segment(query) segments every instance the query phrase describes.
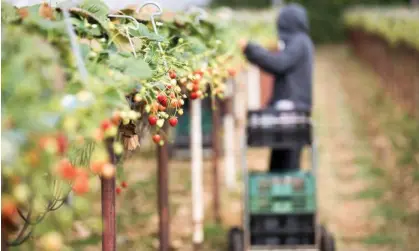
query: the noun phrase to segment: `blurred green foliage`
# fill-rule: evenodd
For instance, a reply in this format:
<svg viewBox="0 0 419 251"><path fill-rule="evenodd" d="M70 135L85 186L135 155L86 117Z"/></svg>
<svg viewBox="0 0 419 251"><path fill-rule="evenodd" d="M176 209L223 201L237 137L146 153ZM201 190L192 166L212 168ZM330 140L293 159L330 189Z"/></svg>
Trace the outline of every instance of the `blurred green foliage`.
<svg viewBox="0 0 419 251"><path fill-rule="evenodd" d="M403 43L419 50L419 9L413 9L401 8L397 9L393 8L361 8L356 8L350 9L344 13L344 23L351 29L361 29L370 33L378 35L385 39L390 45L395 45Z"/></svg>
<svg viewBox="0 0 419 251"><path fill-rule="evenodd" d="M355 5L368 5L372 6L383 5L387 6L390 5L401 5L408 4L410 0L319 0L315 1L309 0L290 0L286 1L284 0L284 3L298 3L304 6L308 11L310 23L311 35L315 43L329 43L343 41L345 37L344 30L344 25L341 18L344 10ZM271 6L271 0L249 0L245 1L231 0L214 0L213 4L217 6L223 5L235 8L266 8Z"/></svg>

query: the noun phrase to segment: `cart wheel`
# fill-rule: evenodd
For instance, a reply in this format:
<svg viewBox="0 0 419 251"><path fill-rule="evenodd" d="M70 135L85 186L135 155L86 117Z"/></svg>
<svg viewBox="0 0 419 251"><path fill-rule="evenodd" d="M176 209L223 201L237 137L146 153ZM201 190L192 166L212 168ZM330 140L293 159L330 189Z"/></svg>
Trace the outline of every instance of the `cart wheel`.
<svg viewBox="0 0 419 251"><path fill-rule="evenodd" d="M228 234L228 251L244 251L244 247L243 232L240 228L236 227L235 227L231 229L230 230Z"/></svg>
<svg viewBox="0 0 419 251"><path fill-rule="evenodd" d="M328 232L324 226L320 226L320 235L321 233L320 242L320 250L323 251L334 251L336 250L335 245L335 240L333 236L330 232Z"/></svg>

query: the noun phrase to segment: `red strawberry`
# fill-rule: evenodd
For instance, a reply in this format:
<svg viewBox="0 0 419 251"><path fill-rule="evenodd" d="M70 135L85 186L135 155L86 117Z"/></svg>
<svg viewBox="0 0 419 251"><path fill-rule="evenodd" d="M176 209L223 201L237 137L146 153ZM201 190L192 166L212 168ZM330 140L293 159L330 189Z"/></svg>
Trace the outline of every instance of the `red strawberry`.
<svg viewBox="0 0 419 251"><path fill-rule="evenodd" d="M111 121L107 119L107 120L102 121L101 126L102 130L105 131L111 127L112 126L112 122Z"/></svg>
<svg viewBox="0 0 419 251"><path fill-rule="evenodd" d="M203 71L199 70L197 70L193 73L196 75L196 74L201 76L201 79L204 74Z"/></svg>
<svg viewBox="0 0 419 251"><path fill-rule="evenodd" d="M154 126L155 125L156 125L158 118L154 115L150 115L148 119L150 125Z"/></svg>
<svg viewBox="0 0 419 251"><path fill-rule="evenodd" d="M198 97L198 93L197 92L193 92L190 94L190 98L193 100L197 99Z"/></svg>
<svg viewBox="0 0 419 251"><path fill-rule="evenodd" d="M59 174L62 178L67 180L71 180L75 179L77 175L77 171L68 159L65 159L61 160L58 166L58 170Z"/></svg>
<svg viewBox="0 0 419 251"><path fill-rule="evenodd" d="M117 187L116 190L115 190L117 195L119 195L122 191L123 190L119 187Z"/></svg>
<svg viewBox="0 0 419 251"><path fill-rule="evenodd" d="M161 136L157 134L155 134L155 136L154 134L152 138L153 140L157 145L161 140Z"/></svg>
<svg viewBox="0 0 419 251"><path fill-rule="evenodd" d="M161 94L157 96L157 99L159 103L165 107L167 107L167 97L164 95Z"/></svg>
<svg viewBox="0 0 419 251"><path fill-rule="evenodd" d="M171 117L169 120L169 124L173 127L175 127L178 123L178 119L175 117Z"/></svg>
<svg viewBox="0 0 419 251"><path fill-rule="evenodd" d="M127 188L128 186L126 181L122 181L124 182L121 182L121 185L123 188Z"/></svg>
<svg viewBox="0 0 419 251"><path fill-rule="evenodd" d="M88 177L84 175L79 175L74 181L72 188L73 192L77 195L81 195L87 193L89 190L89 184Z"/></svg>
<svg viewBox="0 0 419 251"><path fill-rule="evenodd" d="M199 89L199 85L193 85L192 91L195 92L197 92Z"/></svg>
<svg viewBox="0 0 419 251"><path fill-rule="evenodd" d="M177 76L175 71L174 70L170 70L169 72L169 76L171 79L175 79Z"/></svg>
<svg viewBox="0 0 419 251"><path fill-rule="evenodd" d="M67 150L68 146L68 141L65 135L60 133L61 134L57 135L56 139L58 151L60 154L64 154Z"/></svg>

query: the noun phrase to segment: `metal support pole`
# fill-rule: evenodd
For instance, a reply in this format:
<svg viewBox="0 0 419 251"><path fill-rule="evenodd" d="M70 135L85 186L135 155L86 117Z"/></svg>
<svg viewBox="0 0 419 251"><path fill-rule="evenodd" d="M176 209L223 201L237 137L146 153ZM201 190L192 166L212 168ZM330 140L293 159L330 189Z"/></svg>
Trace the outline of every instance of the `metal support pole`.
<svg viewBox="0 0 419 251"><path fill-rule="evenodd" d="M192 163L191 167L192 183L192 210L193 232L193 242L194 250L200 250L204 238L203 227L204 208L203 191L203 162L202 129L202 122L201 99L191 100L191 151Z"/></svg>
<svg viewBox="0 0 419 251"><path fill-rule="evenodd" d="M102 241L102 251L116 251L116 221L115 198L115 176L109 178L101 177L101 184L102 220L103 224ZM117 161L117 157L114 153L113 146L113 139L105 141L108 152L110 160L112 164L116 165Z"/></svg>
<svg viewBox="0 0 419 251"><path fill-rule="evenodd" d="M219 100L216 97L214 101L215 105L212 111L213 128L212 133L213 162L213 166L212 170L213 176L213 206L215 221L218 225L221 222L220 209L219 182L219 172L218 174L219 168L220 147L220 131L221 133L220 126L221 123L220 118L220 108L219 104L220 104Z"/></svg>
<svg viewBox="0 0 419 251"><path fill-rule="evenodd" d="M168 164L168 151L167 142L162 146L158 145L157 150L157 160L158 192L158 201L159 223L159 234L160 244L159 251L168 251L170 246L169 231L169 200L168 196L169 192L168 183L169 179ZM165 126L163 131L167 132L167 126Z"/></svg>

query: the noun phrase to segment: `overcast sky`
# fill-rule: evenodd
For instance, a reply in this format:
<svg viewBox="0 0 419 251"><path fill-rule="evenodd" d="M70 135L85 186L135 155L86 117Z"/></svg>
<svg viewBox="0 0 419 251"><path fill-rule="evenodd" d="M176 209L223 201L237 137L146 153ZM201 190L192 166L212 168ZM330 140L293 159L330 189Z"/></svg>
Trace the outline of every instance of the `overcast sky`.
<svg viewBox="0 0 419 251"><path fill-rule="evenodd" d="M179 10L184 9L190 5L202 5L211 1L209 0L155 0L155 2L159 3L163 8L168 9ZM134 4L141 4L147 1L139 0L102 0L112 9L119 9L123 8L127 5ZM18 7L32 5L44 2L62 2L65 0L6 0L12 3Z"/></svg>

